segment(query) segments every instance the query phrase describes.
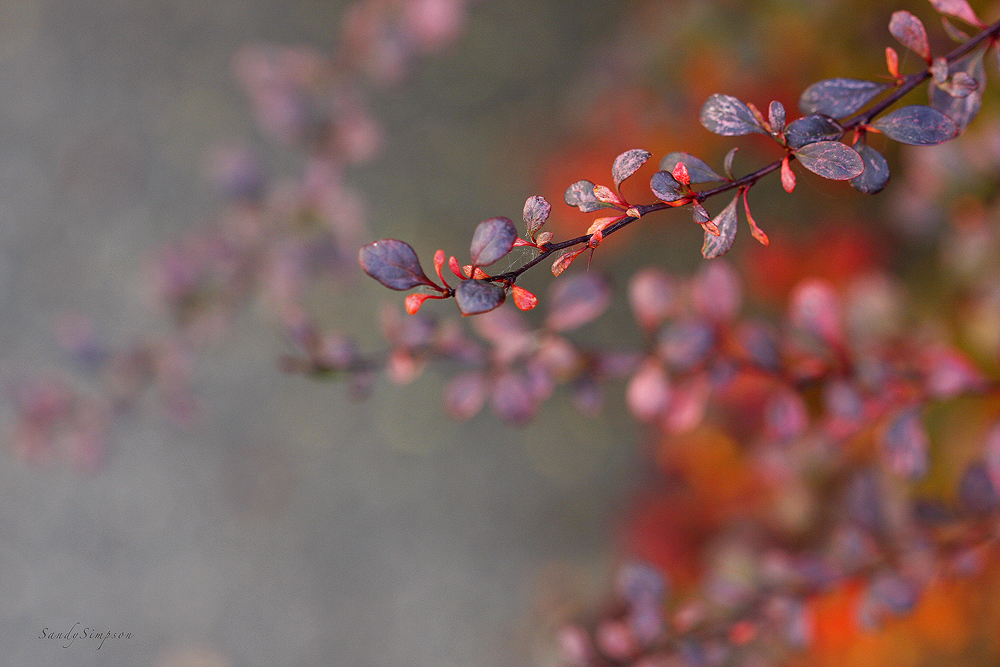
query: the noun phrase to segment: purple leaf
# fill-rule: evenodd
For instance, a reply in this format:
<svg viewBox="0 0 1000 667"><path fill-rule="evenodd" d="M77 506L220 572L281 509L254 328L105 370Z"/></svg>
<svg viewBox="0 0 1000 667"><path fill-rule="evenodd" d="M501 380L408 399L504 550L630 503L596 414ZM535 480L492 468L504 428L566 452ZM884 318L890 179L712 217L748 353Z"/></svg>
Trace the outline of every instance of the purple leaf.
<svg viewBox="0 0 1000 667"><path fill-rule="evenodd" d="M994 486L984 462L978 461L970 464L964 473L959 483L959 497L965 507L974 514L988 514L1000 506L1000 499Z"/></svg>
<svg viewBox="0 0 1000 667"><path fill-rule="evenodd" d="M716 338L713 327L708 322L698 319L679 319L671 322L660 332L657 343L657 353L674 369L681 372L689 370L707 360L716 342Z"/></svg>
<svg viewBox="0 0 1000 667"><path fill-rule="evenodd" d="M685 195L681 192L681 184L675 180L670 172L666 171L658 171L651 176L650 186L653 193L656 197L665 202L675 202L684 199Z"/></svg>
<svg viewBox="0 0 1000 667"><path fill-rule="evenodd" d="M575 274L554 283L547 302L549 313L546 319L546 326L552 331L565 331L577 328L599 317L611 304L611 288L606 279L598 273L587 272Z"/></svg>
<svg viewBox="0 0 1000 667"><path fill-rule="evenodd" d="M953 120L939 111L928 106L918 105L911 105L896 110L874 121L871 126L895 141L906 144L923 146L940 144L953 138L958 134L959 128Z"/></svg>
<svg viewBox="0 0 1000 667"><path fill-rule="evenodd" d="M813 114L796 120L789 124L785 130L785 138L788 146L793 149L797 149L803 146L821 141L839 140L844 132L843 127L832 118L828 116L817 114Z"/></svg>
<svg viewBox="0 0 1000 667"><path fill-rule="evenodd" d="M967 23L979 27L985 26L972 9L967 0L930 0L931 3L938 12L958 18Z"/></svg>
<svg viewBox="0 0 1000 667"><path fill-rule="evenodd" d="M740 197L738 193L730 203L713 221L720 231L718 236L706 232L702 252L703 256L707 259L711 259L719 257L726 253L733 245L737 231L737 203Z"/></svg>
<svg viewBox="0 0 1000 667"><path fill-rule="evenodd" d="M924 26L920 19L908 11L902 10L893 13L889 24L889 31L899 42L922 57L926 62L931 63L930 48L926 31Z"/></svg>
<svg viewBox="0 0 1000 667"><path fill-rule="evenodd" d="M916 406L902 409L890 422L881 439L882 450L892 470L907 479L918 479L926 475L928 468L928 459L929 439L919 410Z"/></svg>
<svg viewBox="0 0 1000 667"><path fill-rule="evenodd" d="M528 235L533 239L549 217L551 209L551 204L541 196L536 195L528 198L525 203L523 211L523 218L525 222Z"/></svg>
<svg viewBox="0 0 1000 667"><path fill-rule="evenodd" d="M884 157L877 151L862 141L855 144L854 149L862 158L864 165L864 171L850 181L852 187L865 194L874 194L880 192L887 184L890 178L890 172L888 164Z"/></svg>
<svg viewBox="0 0 1000 667"><path fill-rule="evenodd" d="M455 290L455 299L462 316L475 315L491 311L503 303L506 295L504 289L495 283L483 280L468 279L459 283Z"/></svg>
<svg viewBox="0 0 1000 667"><path fill-rule="evenodd" d="M446 386L443 393L443 403L449 415L454 419L461 421L468 420L477 414L485 404L488 388L486 377L480 372L467 372L458 375L451 379Z"/></svg>
<svg viewBox="0 0 1000 667"><path fill-rule="evenodd" d="M671 174L678 163L683 162L687 168L690 176L691 183L698 183L717 182L727 180L715 172L709 165L699 158L685 152L672 152L664 157L660 162L659 169Z"/></svg>
<svg viewBox="0 0 1000 667"><path fill-rule="evenodd" d="M537 402L532 393L529 379L522 373L507 371L495 379L490 402L492 410L496 416L506 421L514 423L524 423L531 420L537 411Z"/></svg>
<svg viewBox="0 0 1000 667"><path fill-rule="evenodd" d="M805 145L795 152L795 156L805 168L822 177L832 180L850 180L863 173L864 163L859 154L851 148L838 141L821 141Z"/></svg>
<svg viewBox="0 0 1000 667"><path fill-rule="evenodd" d="M986 74L983 60L987 46L977 49L951 64L949 71L951 80L940 86L932 80L929 85L930 106L947 116L957 125L959 133L964 131L980 110L985 89ZM968 87L970 81L976 86L970 91L962 94Z"/></svg>
<svg viewBox="0 0 1000 667"><path fill-rule="evenodd" d="M779 101L772 101L769 107L769 113L768 118L770 126L771 124L772 133L777 134L783 131L786 123L786 112L784 107Z"/></svg>
<svg viewBox="0 0 1000 667"><path fill-rule="evenodd" d="M733 165L735 157L738 151L738 147L734 147L726 154L724 161L724 171L731 181L734 179L733 170Z"/></svg>
<svg viewBox="0 0 1000 667"><path fill-rule="evenodd" d="M595 184L587 180L581 180L568 187L563 198L568 205L579 208L581 212L588 213L604 208L609 208L613 205L602 202L598 200L594 193Z"/></svg>
<svg viewBox="0 0 1000 667"><path fill-rule="evenodd" d="M650 152L640 149L633 149L620 154L614 161L612 169L612 174L616 189L625 180L635 173L651 156Z"/></svg>
<svg viewBox="0 0 1000 667"><path fill-rule="evenodd" d="M738 136L756 132L766 134L765 130L758 122L754 114L746 104L732 96L720 94L712 94L701 108L700 121L705 128L714 133L723 136Z"/></svg>
<svg viewBox="0 0 1000 667"><path fill-rule="evenodd" d="M405 290L421 285L434 285L424 274L414 249L405 242L393 239L384 239L363 246L359 251L358 260L361 267L367 274L388 288L395 290Z"/></svg>
<svg viewBox="0 0 1000 667"><path fill-rule="evenodd" d="M471 243L470 252L473 266L488 266L499 260L510 252L517 238L517 230L512 221L505 217L495 217L482 222L476 228Z"/></svg>
<svg viewBox="0 0 1000 667"><path fill-rule="evenodd" d="M870 81L846 78L835 78L821 81L811 85L802 94L799 101L799 108L805 114L821 113L835 118L843 118L849 116L862 108L889 87L887 85Z"/></svg>

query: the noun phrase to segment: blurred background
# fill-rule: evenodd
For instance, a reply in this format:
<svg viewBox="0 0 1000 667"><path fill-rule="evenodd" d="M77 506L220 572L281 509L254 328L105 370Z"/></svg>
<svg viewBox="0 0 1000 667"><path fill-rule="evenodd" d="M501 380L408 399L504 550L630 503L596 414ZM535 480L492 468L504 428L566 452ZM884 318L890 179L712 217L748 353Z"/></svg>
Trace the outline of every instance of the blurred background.
<svg viewBox="0 0 1000 667"><path fill-rule="evenodd" d="M439 246L462 258L475 223L498 214L518 220L524 198L540 193L554 203L552 230L575 237L591 222L560 205L566 185L581 178L608 183L613 156L630 148L692 151L717 166L729 145L698 126L697 111L708 94L725 91L763 106L776 97L791 110L804 85L826 76L869 76L881 71L888 15L902 3L762 0L758 2L424 2L425 40L418 46L358 38L375 19L349 12L350 2L4 0L0 5L0 370L7 450L0 464L0 647L4 663L21 667L73 665L227 665L488 666L547 662L556 621L600 599L619 553L615 530L646 474L647 435L626 414L620 385L611 385L601 410L581 414L569 392L559 392L527 426L508 426L486 412L463 424L449 420L440 400L445 377L433 370L402 386L378 378L367 401L355 400L343 382L323 383L281 372L277 361L291 346L263 297L248 296L198 354L164 358L182 368L191 395L159 397L139 392L113 423L39 445L24 428L24 412L58 413L76 392L98 392L109 381L100 350L151 340L167 348L177 322L162 306L163 248L203 233L231 208L234 171L258 169L271 183L294 182L307 170L305 150L273 128L250 99L261 60L246 45L302 46L350 60L363 83L364 105L377 129L359 122L356 159L337 173L341 268L305 289L302 299L323 327L351 334L368 352L381 350L382 303L400 311L402 299L357 272L351 245L389 236L408 240L427 261ZM865 226L863 215L890 217L900 198L873 203L832 186L803 178L804 196L771 201L777 182L756 188L758 220L778 243L772 263L742 246L734 253L768 281L758 292L764 312L787 293L796 272L787 263L822 233L800 223L822 209L826 229L865 229L861 236L831 237L839 254L829 273L870 261L878 240L900 238L898 228ZM631 268L650 263L684 274L699 267L701 234L697 227L657 223L621 236L593 266L612 275L621 298ZM635 344L640 334L621 332L625 300L617 297L609 315L580 334L585 340ZM64 644L39 635L73 629L132 633L128 640ZM541 269L524 284L542 294L550 280ZM368 2L391 17L406 3ZM919 254L921 230L903 235ZM226 171L245 152L256 157Z"/></svg>

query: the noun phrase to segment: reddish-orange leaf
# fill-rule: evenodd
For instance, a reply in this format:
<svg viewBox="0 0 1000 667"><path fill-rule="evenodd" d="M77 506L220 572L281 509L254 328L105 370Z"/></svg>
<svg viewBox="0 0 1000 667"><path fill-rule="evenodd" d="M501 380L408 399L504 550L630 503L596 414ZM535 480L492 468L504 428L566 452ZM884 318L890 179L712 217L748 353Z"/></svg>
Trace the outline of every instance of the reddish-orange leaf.
<svg viewBox="0 0 1000 667"><path fill-rule="evenodd" d="M587 230L587 234L593 234L599 231L603 231L607 227L616 222L623 219L624 216L618 216L597 218L594 222Z"/></svg>
<svg viewBox="0 0 1000 667"><path fill-rule="evenodd" d="M450 269L456 277L463 281L466 277L461 271L461 269L457 259L455 256L450 256L448 264Z"/></svg>
<svg viewBox="0 0 1000 667"><path fill-rule="evenodd" d="M534 294L527 290L518 286L513 286L511 295L517 308L523 311L527 311L535 308L538 304L538 298Z"/></svg>
<svg viewBox="0 0 1000 667"><path fill-rule="evenodd" d="M434 264L435 270L439 278L446 287L448 285L447 281L443 278L442 269L445 263L445 253L442 248L436 251L434 258Z"/></svg>
<svg viewBox="0 0 1000 667"><path fill-rule="evenodd" d="M751 231L753 237L765 246L769 246L769 239L766 233L758 227L750 211L747 199L748 189L743 191L743 198L744 208Z"/></svg>
<svg viewBox="0 0 1000 667"><path fill-rule="evenodd" d="M573 251L566 252L558 257L554 262L552 266L552 272L554 276L559 276L573 261L578 256L588 248L584 247Z"/></svg>
<svg viewBox="0 0 1000 667"><path fill-rule="evenodd" d="M591 234L591 237L588 243L588 246L593 249L598 247L603 239L603 233L600 229Z"/></svg>
<svg viewBox="0 0 1000 667"><path fill-rule="evenodd" d="M701 225L705 231L714 236L720 236L720 231L717 225L714 221L710 220L705 222L701 223Z"/></svg>
<svg viewBox="0 0 1000 667"><path fill-rule="evenodd" d="M790 166L790 161L787 155L783 160L781 166L781 183L786 192L792 193L796 185L796 177Z"/></svg>
<svg viewBox="0 0 1000 667"><path fill-rule="evenodd" d="M412 315L417 313L424 302L426 300L432 295L415 293L416 294L411 294L406 297L404 303L405 309L407 313Z"/></svg>
<svg viewBox="0 0 1000 667"><path fill-rule="evenodd" d="M899 59L898 54L893 47L886 47L886 58L889 74L895 78L899 78Z"/></svg>
<svg viewBox="0 0 1000 667"><path fill-rule="evenodd" d="M462 268L465 278L484 279L489 278L489 275L480 268L475 266L474 271L472 265L464 265Z"/></svg>
<svg viewBox="0 0 1000 667"><path fill-rule="evenodd" d="M552 232L548 231L544 231L539 234L536 238L536 242L539 247L544 245L551 241L554 236Z"/></svg>
<svg viewBox="0 0 1000 667"><path fill-rule="evenodd" d="M691 180L687 166L682 162L678 162L673 171L672 176L678 182L686 186L690 186Z"/></svg>

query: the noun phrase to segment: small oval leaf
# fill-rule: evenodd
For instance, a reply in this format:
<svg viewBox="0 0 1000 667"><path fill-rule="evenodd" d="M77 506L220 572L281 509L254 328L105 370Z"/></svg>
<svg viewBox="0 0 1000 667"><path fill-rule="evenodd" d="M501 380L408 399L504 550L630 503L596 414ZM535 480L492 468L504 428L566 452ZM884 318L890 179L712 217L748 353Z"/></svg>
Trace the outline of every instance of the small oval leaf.
<svg viewBox="0 0 1000 667"><path fill-rule="evenodd" d="M474 266L489 266L510 252L517 238L517 231L513 222L505 217L497 217L481 222L477 227L473 235L470 248L471 259Z"/></svg>
<svg viewBox="0 0 1000 667"><path fill-rule="evenodd" d="M650 186L654 195L661 200L668 203L683 200L685 197L681 190L681 184L674 179L671 173L667 171L659 171L652 175L650 182Z"/></svg>
<svg viewBox="0 0 1000 667"><path fill-rule="evenodd" d="M625 180L635 173L652 155L650 152L640 149L632 149L621 154L615 159L612 169L612 174L616 189Z"/></svg>
<svg viewBox="0 0 1000 667"><path fill-rule="evenodd" d="M567 204L579 208L580 212L589 213L604 208L608 208L612 205L599 201L594 193L594 183L585 179L572 184L565 192L564 199Z"/></svg>
<svg viewBox="0 0 1000 667"><path fill-rule="evenodd" d="M488 312L498 307L504 302L506 295L502 287L494 283L482 280L468 279L459 283L455 290L455 297L459 310L464 317Z"/></svg>
<svg viewBox="0 0 1000 667"><path fill-rule="evenodd" d="M936 109L922 105L911 105L896 110L874 121L871 126L898 142L910 145L936 145L952 139L958 134L959 128L953 120Z"/></svg>
<svg viewBox="0 0 1000 667"><path fill-rule="evenodd" d="M768 119L772 129L772 133L777 134L783 131L786 121L786 112L784 106L778 101L772 101L769 107L769 114Z"/></svg>
<svg viewBox="0 0 1000 667"><path fill-rule="evenodd" d="M718 94L712 94L703 106L700 113L700 121L705 128L716 134L724 136L738 136L756 132L766 134L764 129L758 122L755 116L749 107L737 98L728 95Z"/></svg>
<svg viewBox="0 0 1000 667"><path fill-rule="evenodd" d="M740 198L738 193L727 206L713 221L719 232L717 236L706 232L702 252L703 256L707 259L712 259L723 255L732 247L737 231L737 203Z"/></svg>
<svg viewBox="0 0 1000 667"><path fill-rule="evenodd" d="M528 235L533 239L549 217L551 210L551 204L542 196L535 195L526 200L523 210L523 218L525 222Z"/></svg>
<svg viewBox="0 0 1000 667"><path fill-rule="evenodd" d="M971 25L979 27L985 27L985 24L980 20L966 0L930 0L931 4L939 13L949 15L958 18Z"/></svg>
<svg viewBox="0 0 1000 667"><path fill-rule="evenodd" d="M822 177L832 180L847 180L852 179L864 172L864 162L855 150L837 141L822 141L809 144L796 151L795 156L805 168Z"/></svg>
<svg viewBox="0 0 1000 667"><path fill-rule="evenodd" d="M835 118L843 118L851 115L865 106L881 93L886 90L889 86L871 81L847 78L835 78L817 82L808 87L802 94L799 101L799 107L802 112L808 114L820 113Z"/></svg>
<svg viewBox="0 0 1000 667"><path fill-rule="evenodd" d="M678 163L683 163L687 168L691 183L698 183L719 182L727 180L715 172L711 168L706 162L686 152L673 152L663 157L658 168L672 174Z"/></svg>
<svg viewBox="0 0 1000 667"><path fill-rule="evenodd" d="M889 25L889 31L899 42L922 57L927 63L931 62L929 43L925 27L918 17L907 11L901 10L893 13Z"/></svg>
<svg viewBox="0 0 1000 667"><path fill-rule="evenodd" d="M852 179L850 183L857 190L866 194L875 194L881 191L887 184L890 178L890 171L887 161L880 153L863 142L858 142L853 148L861 157L864 164L864 171L858 176Z"/></svg>
<svg viewBox="0 0 1000 667"><path fill-rule="evenodd" d="M395 290L406 290L421 285L434 285L424 273L414 250L408 243L394 239L384 239L365 245L359 250L358 261L364 272L388 288Z"/></svg>
<svg viewBox="0 0 1000 667"><path fill-rule="evenodd" d="M819 114L813 114L796 120L789 124L785 131L785 137L788 146L793 149L797 149L808 144L824 141L838 140L844 133L843 127L832 118L828 116Z"/></svg>

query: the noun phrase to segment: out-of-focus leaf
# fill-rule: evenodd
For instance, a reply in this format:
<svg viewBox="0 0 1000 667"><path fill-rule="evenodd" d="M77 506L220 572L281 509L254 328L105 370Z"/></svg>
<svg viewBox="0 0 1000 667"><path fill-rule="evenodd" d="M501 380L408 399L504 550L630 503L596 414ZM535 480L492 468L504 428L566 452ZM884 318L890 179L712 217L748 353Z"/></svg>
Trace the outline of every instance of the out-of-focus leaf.
<svg viewBox="0 0 1000 667"><path fill-rule="evenodd" d="M474 266L489 266L508 254L512 249L517 238L517 231L513 222L505 217L495 217L482 222L478 225L473 235L470 247L470 255Z"/></svg>
<svg viewBox="0 0 1000 667"><path fill-rule="evenodd" d="M529 421L537 411L537 402L532 392L529 380L523 373L508 371L499 376L494 383L490 401L491 407L496 416L506 421L516 423L523 423Z"/></svg>
<svg viewBox="0 0 1000 667"><path fill-rule="evenodd" d="M451 379L443 390L443 402L446 410L451 417L459 421L465 421L476 415L484 406L487 394L488 386L485 376L480 372L466 372L458 375Z"/></svg>
<svg viewBox="0 0 1000 667"><path fill-rule="evenodd" d="M463 316L475 315L491 311L499 306L504 302L506 294L502 287L494 283L482 280L468 279L459 283L455 290L455 297L459 310Z"/></svg>
<svg viewBox="0 0 1000 667"><path fill-rule="evenodd" d="M844 128L832 118L828 116L817 114L813 114L796 120L789 124L785 130L785 136L787 144L790 148L797 149L803 146L821 141L837 140L844 134Z"/></svg>
<svg viewBox="0 0 1000 667"><path fill-rule="evenodd" d="M905 479L920 479L926 474L928 467L929 438L925 428L920 410L916 406L903 409L891 419L882 435L881 446L890 468Z"/></svg>
<svg viewBox="0 0 1000 667"><path fill-rule="evenodd" d="M765 430L769 438L778 442L784 442L801 436L809 426L809 420L808 411L804 401L799 393L787 389L778 392L770 398L765 409Z"/></svg>
<svg viewBox="0 0 1000 667"><path fill-rule="evenodd" d="M657 350L662 358L674 369L680 372L689 370L707 360L716 342L716 337L712 326L706 321L695 319L672 320L661 332L658 339Z"/></svg>
<svg viewBox="0 0 1000 667"><path fill-rule="evenodd" d="M670 203L684 199L685 195L681 191L681 184L676 181L670 172L666 171L658 171L651 176L650 185L651 189L654 195L662 201Z"/></svg>
<svg viewBox="0 0 1000 667"><path fill-rule="evenodd" d="M702 252L703 256L707 259L711 259L719 257L726 253L733 245L737 231L737 203L739 199L738 193L721 213L712 221L719 230L719 236L706 232Z"/></svg>
<svg viewBox="0 0 1000 667"><path fill-rule="evenodd" d="M784 106L778 101L772 101L769 107L768 121L774 134L780 133L784 129L786 121L786 112Z"/></svg>
<svg viewBox="0 0 1000 667"><path fill-rule="evenodd" d="M910 145L920 145L924 146L940 144L957 136L959 128L953 120L939 111L928 106L920 105L911 105L896 110L874 121L871 126L895 141Z"/></svg>
<svg viewBox="0 0 1000 667"><path fill-rule="evenodd" d="M636 318L643 328L650 330L662 323L675 310L677 303L677 282L672 276L662 269L650 267L642 270L634 275L630 281L628 292L629 303Z"/></svg>
<svg viewBox="0 0 1000 667"><path fill-rule="evenodd" d="M864 171L850 181L852 187L865 194L874 194L880 192L887 184L890 178L890 172L888 164L884 157L877 151L862 141L855 144L854 149L861 157L864 163Z"/></svg>
<svg viewBox="0 0 1000 667"><path fill-rule="evenodd" d="M959 133L963 132L979 112L984 94L986 77L984 57L988 46L984 45L951 64L949 71L950 78L943 86L931 81L929 85L930 106L954 121ZM975 84L971 91L961 95L970 83Z"/></svg>
<svg viewBox="0 0 1000 667"><path fill-rule="evenodd" d="M595 272L581 272L564 279L554 282L547 303L549 313L546 319L546 326L552 331L565 331L577 328L597 318L607 309L611 302L611 288L606 278Z"/></svg>
<svg viewBox="0 0 1000 667"><path fill-rule="evenodd" d="M799 107L802 112L808 114L822 114L835 118L844 118L860 110L886 89L888 85L865 80L845 78L836 78L820 81L808 87L800 96Z"/></svg>
<svg viewBox="0 0 1000 667"><path fill-rule="evenodd" d="M889 25L889 31L899 42L922 57L927 63L931 63L930 48L925 27L918 17L907 11L901 10L893 13Z"/></svg>
<svg viewBox="0 0 1000 667"><path fill-rule="evenodd" d="M630 380L626 390L626 403L634 416L641 421L648 422L653 421L664 411L670 400L671 388L667 374L658 360L652 359L647 359Z"/></svg>
<svg viewBox="0 0 1000 667"><path fill-rule="evenodd" d="M621 183L632 175L651 157L651 153L642 149L632 149L617 156L613 164L612 171L613 180L617 189Z"/></svg>
<svg viewBox="0 0 1000 667"><path fill-rule="evenodd" d="M395 290L405 290L421 285L434 285L424 273L414 250L408 243L394 239L383 239L363 246L359 251L358 260L361 267L367 274L388 288Z"/></svg>
<svg viewBox="0 0 1000 667"><path fill-rule="evenodd" d="M949 15L959 19L971 25L979 27L985 27L985 25L978 17L972 9L967 0L930 0L931 3L939 13Z"/></svg>
<svg viewBox="0 0 1000 667"><path fill-rule="evenodd" d="M789 319L795 327L834 347L838 346L843 340L842 316L839 298L830 283L817 279L807 279L798 284L793 290L789 310Z"/></svg>
<svg viewBox="0 0 1000 667"><path fill-rule="evenodd" d="M985 465L980 461L976 461L968 466L959 483L959 497L963 505L971 512L982 515L988 514L1000 506L1000 499Z"/></svg>
<svg viewBox="0 0 1000 667"><path fill-rule="evenodd" d="M543 197L536 195L526 199L523 211L523 218L525 222L528 236L533 239L549 217L551 209L551 204Z"/></svg>
<svg viewBox="0 0 1000 667"><path fill-rule="evenodd" d="M578 208L582 212L586 213L595 211L604 208L608 208L612 205L599 201L594 193L595 184L590 181L586 180L581 180L569 186L565 193L564 199L567 204Z"/></svg>
<svg viewBox="0 0 1000 667"><path fill-rule="evenodd" d="M863 173L864 163L859 154L851 148L838 141L821 141L803 146L794 153L803 167L824 178L832 180L849 180Z"/></svg>
<svg viewBox="0 0 1000 667"><path fill-rule="evenodd" d="M694 311L701 317L717 323L729 323L734 320L742 304L742 283L737 273L730 262L722 260L717 262L705 263L691 280L689 290L691 305Z"/></svg>
<svg viewBox="0 0 1000 667"><path fill-rule="evenodd" d="M728 95L718 94L712 94L701 108L700 121L705 128L716 134L724 136L738 136L756 132L766 134L765 130L758 122L755 116L749 107L737 98Z"/></svg>
<svg viewBox="0 0 1000 667"><path fill-rule="evenodd" d="M959 43L963 43L969 40L971 35L969 35L957 27L950 21L946 17L942 16L942 21L943 29L950 39Z"/></svg>
<svg viewBox="0 0 1000 667"><path fill-rule="evenodd" d="M678 163L683 163L687 168L691 183L698 183L717 182L727 180L715 172L708 164L695 156L685 152L672 152L667 155L660 161L659 169L672 174Z"/></svg>

